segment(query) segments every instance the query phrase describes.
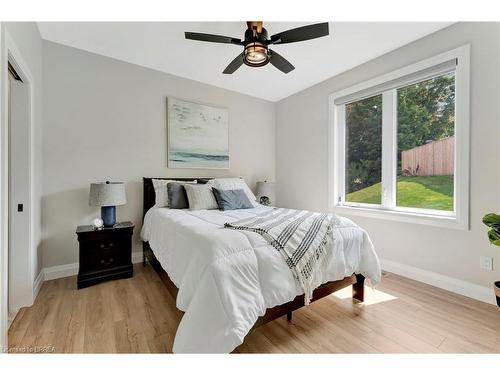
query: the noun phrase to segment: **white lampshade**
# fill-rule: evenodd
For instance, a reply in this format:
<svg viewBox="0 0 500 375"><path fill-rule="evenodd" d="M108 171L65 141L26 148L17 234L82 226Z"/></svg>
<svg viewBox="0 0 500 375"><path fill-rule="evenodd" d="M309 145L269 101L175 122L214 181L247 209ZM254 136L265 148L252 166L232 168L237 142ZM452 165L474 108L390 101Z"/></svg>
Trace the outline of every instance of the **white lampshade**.
<svg viewBox="0 0 500 375"><path fill-rule="evenodd" d="M125 187L124 183L120 182L108 182L95 183L91 183L90 187L89 202L89 206L101 206L101 207L121 205L126 204L126 200Z"/></svg>
<svg viewBox="0 0 500 375"><path fill-rule="evenodd" d="M266 181L259 181L258 183L257 181L256 192L256 196L259 197L265 196L271 199L274 198L274 183Z"/></svg>

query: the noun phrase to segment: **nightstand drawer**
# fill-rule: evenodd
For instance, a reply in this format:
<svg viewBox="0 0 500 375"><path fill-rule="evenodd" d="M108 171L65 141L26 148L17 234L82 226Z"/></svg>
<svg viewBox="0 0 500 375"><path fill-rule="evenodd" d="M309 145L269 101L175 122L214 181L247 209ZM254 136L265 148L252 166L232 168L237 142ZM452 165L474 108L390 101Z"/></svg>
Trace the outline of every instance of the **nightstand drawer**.
<svg viewBox="0 0 500 375"><path fill-rule="evenodd" d="M122 265L124 263L119 260L121 259L117 259L116 254L101 254L101 256L97 257L97 261L93 268L96 270L103 269L111 268Z"/></svg>
<svg viewBox="0 0 500 375"><path fill-rule="evenodd" d="M120 244L120 240L118 239L101 239L103 240L89 241L88 242L88 246L91 248L103 251L112 251L118 248L124 244Z"/></svg>
<svg viewBox="0 0 500 375"><path fill-rule="evenodd" d="M100 240L90 240L81 242L80 245L81 258L80 267L82 271L95 271L127 265L131 263L131 251L130 240L116 239L102 239Z"/></svg>

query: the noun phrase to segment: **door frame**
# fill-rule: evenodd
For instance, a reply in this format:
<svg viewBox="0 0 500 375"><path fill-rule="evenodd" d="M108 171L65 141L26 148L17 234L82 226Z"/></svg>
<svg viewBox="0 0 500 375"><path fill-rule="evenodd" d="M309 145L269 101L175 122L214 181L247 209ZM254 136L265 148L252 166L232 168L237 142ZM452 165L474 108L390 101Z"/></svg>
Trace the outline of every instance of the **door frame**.
<svg viewBox="0 0 500 375"><path fill-rule="evenodd" d="M29 241L28 258L28 274L24 275L28 280L31 287L28 305L32 305L36 296L35 283L36 278L35 274L38 258L33 234L35 218L34 201L34 134L35 100L34 89L36 84L33 76L21 53L5 27L5 23L0 23L0 43L1 47L0 56L0 80L1 84L0 91L0 207L0 272L1 276L0 285L0 347L6 348L8 344L8 329L9 325L8 306L8 290L9 276L8 272L9 262L8 236L9 232L8 222L9 198L9 143L8 122L9 104L7 95L9 82L8 75L8 61L14 67L24 83L28 85L30 105L29 114L29 193L27 205L30 211L28 234Z"/></svg>

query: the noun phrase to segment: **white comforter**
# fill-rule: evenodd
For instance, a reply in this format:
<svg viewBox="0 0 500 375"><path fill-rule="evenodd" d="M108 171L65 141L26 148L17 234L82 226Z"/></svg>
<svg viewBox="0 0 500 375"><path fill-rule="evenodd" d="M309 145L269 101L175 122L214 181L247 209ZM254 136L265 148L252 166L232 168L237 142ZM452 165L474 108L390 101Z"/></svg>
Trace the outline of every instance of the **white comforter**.
<svg viewBox="0 0 500 375"><path fill-rule="evenodd" d="M163 208L152 208L146 214L142 231L143 240L148 241L155 255L178 289L177 307L185 312L177 331L173 348L176 353L200 352L207 353L228 353L241 344L258 317L264 315L266 309L291 301L303 292L280 254L257 233L224 229L223 224L258 214L271 208L261 206L257 208L231 211L205 210L194 211ZM318 286L325 282L341 279L355 273L361 273L375 284L380 280L381 273L379 262L369 238L365 231L346 218L340 218L340 223L334 230L335 245L328 258L329 267L324 279Z"/></svg>

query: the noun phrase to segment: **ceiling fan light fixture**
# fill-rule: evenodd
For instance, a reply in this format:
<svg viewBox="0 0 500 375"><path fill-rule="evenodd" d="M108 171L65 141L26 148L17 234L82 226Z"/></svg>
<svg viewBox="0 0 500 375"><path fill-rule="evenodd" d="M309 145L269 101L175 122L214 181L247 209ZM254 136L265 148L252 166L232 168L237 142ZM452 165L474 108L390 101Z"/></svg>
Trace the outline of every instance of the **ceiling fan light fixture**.
<svg viewBox="0 0 500 375"><path fill-rule="evenodd" d="M270 56L267 45L259 42L250 42L245 46L244 53L244 63L249 66L258 67L266 65L270 61Z"/></svg>

